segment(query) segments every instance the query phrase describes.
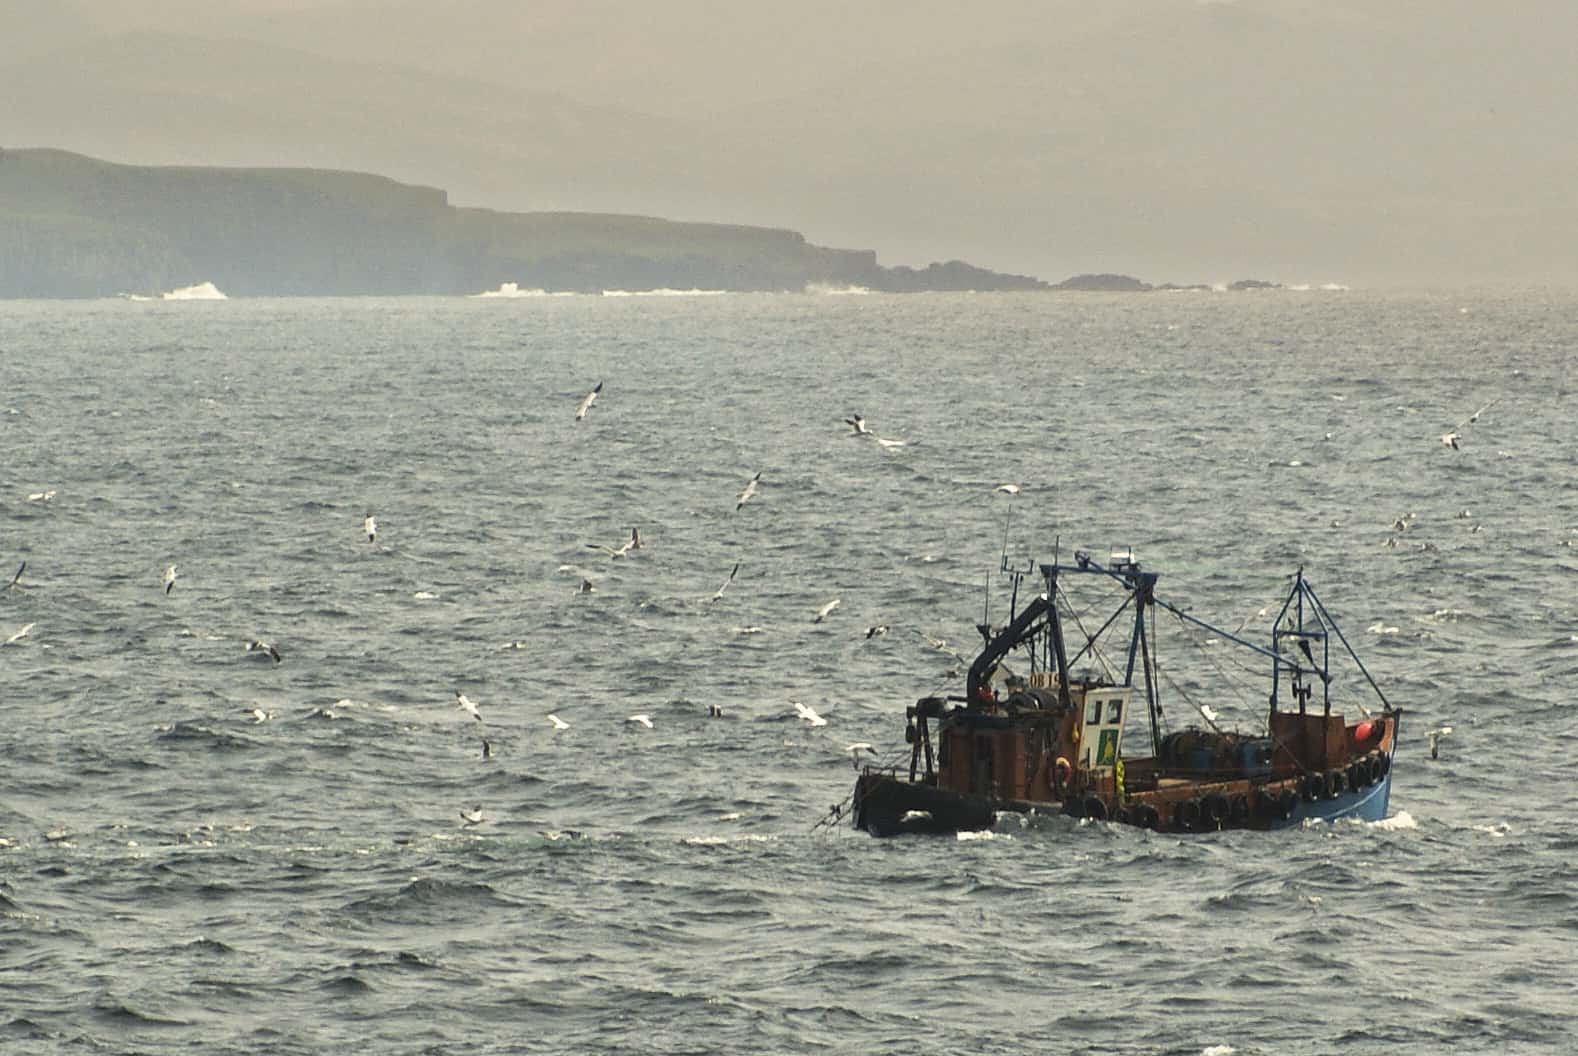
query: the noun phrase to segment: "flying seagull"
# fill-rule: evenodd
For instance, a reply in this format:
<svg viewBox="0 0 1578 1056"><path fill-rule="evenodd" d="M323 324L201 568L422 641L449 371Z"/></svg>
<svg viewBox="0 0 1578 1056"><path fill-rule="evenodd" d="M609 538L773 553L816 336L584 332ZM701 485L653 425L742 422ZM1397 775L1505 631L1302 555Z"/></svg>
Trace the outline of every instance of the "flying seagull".
<svg viewBox="0 0 1578 1056"><path fill-rule="evenodd" d="M15 574L6 589L8 590L16 587L26 567L27 563L24 559L19 566Z"/></svg>
<svg viewBox="0 0 1578 1056"><path fill-rule="evenodd" d="M863 752L874 756L878 755L875 749L869 742L857 742L845 746L844 750L850 754L853 766L858 770L860 765L860 756Z"/></svg>
<svg viewBox="0 0 1578 1056"><path fill-rule="evenodd" d="M1444 726L1427 731L1426 735L1430 750L1431 759L1438 759L1439 741L1453 732L1453 726Z"/></svg>
<svg viewBox="0 0 1578 1056"><path fill-rule="evenodd" d="M868 627L865 636L868 639L886 634L890 629L888 625L879 624Z"/></svg>
<svg viewBox="0 0 1578 1056"><path fill-rule="evenodd" d="M561 731L569 728L569 724L555 714L550 713L547 717L549 722L555 730Z"/></svg>
<svg viewBox="0 0 1578 1056"><path fill-rule="evenodd" d="M492 754L492 745L490 740L483 738L481 742L482 747L481 758L486 759L491 758Z"/></svg>
<svg viewBox="0 0 1578 1056"><path fill-rule="evenodd" d="M164 591L167 595L172 590L177 578L176 564L172 564L167 567L164 573L162 581Z"/></svg>
<svg viewBox="0 0 1578 1056"><path fill-rule="evenodd" d="M740 509L757 493L759 480L761 475L759 470L747 483L738 496L736 511Z"/></svg>
<svg viewBox="0 0 1578 1056"><path fill-rule="evenodd" d="M841 604L841 599L835 598L822 606L818 611L812 622L815 623L821 623Z"/></svg>
<svg viewBox="0 0 1578 1056"><path fill-rule="evenodd" d="M843 420L853 429L851 435L858 436L864 436L871 435L870 431L863 416L858 414L855 414L850 417Z"/></svg>
<svg viewBox="0 0 1578 1056"><path fill-rule="evenodd" d="M366 535L369 543L375 542L377 531L377 524L373 515L369 512L364 518L362 529Z"/></svg>
<svg viewBox="0 0 1578 1056"><path fill-rule="evenodd" d="M457 709L465 711L478 721L482 720L477 704L469 699L465 694L458 690L455 691Z"/></svg>
<svg viewBox="0 0 1578 1056"><path fill-rule="evenodd" d="M611 558L621 558L631 551L645 548L639 536L639 530L636 526L631 528L631 538L617 548L598 543L588 543L584 545L589 549L600 550L609 554Z"/></svg>
<svg viewBox="0 0 1578 1056"><path fill-rule="evenodd" d="M726 590L735 577L740 566L737 561L733 566L727 578L710 599L712 601L720 600Z"/></svg>
<svg viewBox="0 0 1578 1056"><path fill-rule="evenodd" d="M1462 430L1471 424L1477 422L1481 414L1499 401L1499 397L1482 406L1466 419L1461 422L1451 430L1441 436L1441 443L1455 450L1459 449L1459 441L1462 437Z"/></svg>
<svg viewBox="0 0 1578 1056"><path fill-rule="evenodd" d="M795 701L793 703L797 716L813 727L827 726L827 720L818 714L815 709L801 702Z"/></svg>
<svg viewBox="0 0 1578 1056"><path fill-rule="evenodd" d="M56 494L55 489L49 489L44 491L34 493L30 493L27 497L27 502L47 502L52 501Z"/></svg>
<svg viewBox="0 0 1578 1056"><path fill-rule="evenodd" d="M463 810L459 811L459 817L466 826L474 826L481 823L484 819L483 812L480 805L474 809L469 811Z"/></svg>
<svg viewBox="0 0 1578 1056"><path fill-rule="evenodd" d="M594 583L588 578L583 577L576 593L583 594L587 594L595 592L596 588Z"/></svg>
<svg viewBox="0 0 1578 1056"><path fill-rule="evenodd" d="M258 652L266 655L272 659L275 664L282 662L282 656L275 646L267 642L257 639L248 641L246 648L248 652Z"/></svg>
<svg viewBox="0 0 1578 1056"><path fill-rule="evenodd" d="M626 721L634 724L638 724L648 729L653 729L653 724L649 716L645 714L637 714L628 717Z"/></svg>
<svg viewBox="0 0 1578 1056"><path fill-rule="evenodd" d="M1014 495L1020 494L1021 489L1021 485L1014 483L1005 483L997 486L993 491Z"/></svg>
<svg viewBox="0 0 1578 1056"><path fill-rule="evenodd" d="M575 415L575 420L580 421L584 418L603 387L603 381L599 381L586 395L582 400L579 405Z"/></svg>
<svg viewBox="0 0 1578 1056"><path fill-rule="evenodd" d="M24 625L1 644L8 645L16 642L28 636L35 624L30 622Z"/></svg>

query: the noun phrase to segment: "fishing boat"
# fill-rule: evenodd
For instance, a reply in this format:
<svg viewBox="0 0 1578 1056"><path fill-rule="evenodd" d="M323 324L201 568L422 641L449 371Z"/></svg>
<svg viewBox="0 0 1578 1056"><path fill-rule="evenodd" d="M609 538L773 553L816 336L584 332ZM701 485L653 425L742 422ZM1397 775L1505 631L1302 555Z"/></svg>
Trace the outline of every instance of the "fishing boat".
<svg viewBox="0 0 1578 1056"><path fill-rule="evenodd" d="M1077 550L1072 562L1002 567L1012 584L1009 618L1002 626L978 625L984 645L967 670L963 695L927 696L905 710L909 766L864 766L857 778L851 808L855 826L877 836L990 829L1002 813L1056 813L1168 832L1204 833L1227 829L1275 829L1340 818L1381 820L1387 813L1401 709L1392 707L1299 568L1273 619L1265 645L1211 624L1157 595L1158 573L1142 569L1129 552L1115 553L1105 563ZM1214 679L1207 702L1190 693L1157 660L1158 614L1174 620L1206 654ZM1229 703L1230 666L1259 675L1246 658L1269 666L1269 699L1264 730L1241 732L1217 722ZM1333 708L1334 659L1337 672L1357 671L1352 720ZM1172 731L1163 710L1163 683L1203 720ZM1038 579L1044 588L1020 607L1021 586Z"/></svg>

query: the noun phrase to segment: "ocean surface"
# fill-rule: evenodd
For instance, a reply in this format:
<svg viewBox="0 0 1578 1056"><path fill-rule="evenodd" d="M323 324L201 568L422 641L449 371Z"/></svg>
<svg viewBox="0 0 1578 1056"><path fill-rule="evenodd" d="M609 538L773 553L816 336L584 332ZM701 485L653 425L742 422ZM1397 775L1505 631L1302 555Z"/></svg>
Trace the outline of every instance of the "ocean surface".
<svg viewBox="0 0 1578 1056"><path fill-rule="evenodd" d="M479 299L0 302L0 580L27 563L1 612L0 665L0 1051L7 1053L828 1053L1353 1054L1573 1052L1578 1036L1578 785L1578 294L1545 292L1390 293L1280 290L1236 294L562 297ZM1012 818L976 838L872 838L828 817L853 789L852 742L903 759L904 706L961 680L930 634L969 656L976 622L1008 612L999 563L1124 548L1162 576L1159 593L1204 619L1266 635L1257 616L1301 566L1404 720L1389 818L1266 834L1166 835L1057 817ZM1218 663L1199 633L1162 621L1163 710L1177 729L1205 702L1245 731L1263 722L1264 674ZM1333 699L1376 704L1361 680L1345 673ZM893 446L853 437L843 418L858 413ZM645 547L617 559L591 546L618 547L637 526ZM1452 450L1439 438L1488 403ZM581 422L575 408L598 380L606 385ZM1448 725L1434 760L1424 734Z"/></svg>

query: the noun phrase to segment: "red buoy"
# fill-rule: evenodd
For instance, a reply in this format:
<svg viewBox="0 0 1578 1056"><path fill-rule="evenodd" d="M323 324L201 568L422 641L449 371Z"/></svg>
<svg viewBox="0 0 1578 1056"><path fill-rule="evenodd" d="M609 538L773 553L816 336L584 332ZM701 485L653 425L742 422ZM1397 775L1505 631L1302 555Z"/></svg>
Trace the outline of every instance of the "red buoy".
<svg viewBox="0 0 1578 1056"><path fill-rule="evenodd" d="M1376 733L1375 724L1371 721L1364 721L1357 725L1354 730L1356 742L1363 743L1369 741Z"/></svg>

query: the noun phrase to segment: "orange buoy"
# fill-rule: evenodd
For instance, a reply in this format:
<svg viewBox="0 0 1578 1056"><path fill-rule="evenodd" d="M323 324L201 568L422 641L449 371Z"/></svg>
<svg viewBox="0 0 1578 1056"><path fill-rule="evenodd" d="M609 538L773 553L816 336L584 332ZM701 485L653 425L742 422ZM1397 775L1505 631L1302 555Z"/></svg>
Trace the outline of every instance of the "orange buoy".
<svg viewBox="0 0 1578 1056"><path fill-rule="evenodd" d="M1358 724L1355 728L1354 733L1356 741L1361 744L1369 741L1375 735L1376 731L1375 724L1371 721L1365 721Z"/></svg>

